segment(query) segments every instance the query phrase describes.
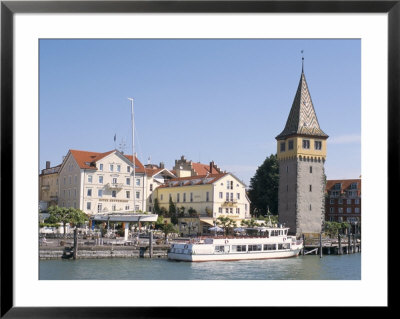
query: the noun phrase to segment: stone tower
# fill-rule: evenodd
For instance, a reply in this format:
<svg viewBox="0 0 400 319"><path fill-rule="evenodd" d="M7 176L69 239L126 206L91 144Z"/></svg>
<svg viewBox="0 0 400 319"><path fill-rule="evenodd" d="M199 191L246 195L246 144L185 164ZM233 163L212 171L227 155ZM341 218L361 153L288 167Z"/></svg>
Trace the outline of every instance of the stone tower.
<svg viewBox="0 0 400 319"><path fill-rule="evenodd" d="M279 164L279 200L278 204L279 222L290 228L289 233L299 236L306 233L321 233L325 207L324 195L325 189L324 163L326 158L326 144L328 136L320 128L308 88L303 68L299 84L284 130L276 137L277 143L277 156Z"/></svg>

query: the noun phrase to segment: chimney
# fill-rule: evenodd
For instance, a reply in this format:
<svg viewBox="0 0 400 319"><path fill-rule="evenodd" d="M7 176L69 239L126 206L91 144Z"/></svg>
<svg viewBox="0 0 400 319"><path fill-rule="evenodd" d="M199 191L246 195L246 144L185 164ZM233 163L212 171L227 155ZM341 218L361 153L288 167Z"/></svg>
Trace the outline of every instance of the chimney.
<svg viewBox="0 0 400 319"><path fill-rule="evenodd" d="M162 169L166 168L164 167L164 163L162 162L161 161L159 165L161 169Z"/></svg>
<svg viewBox="0 0 400 319"><path fill-rule="evenodd" d="M210 163L209 171L211 175L212 174L212 170L214 163L212 160Z"/></svg>
<svg viewBox="0 0 400 319"><path fill-rule="evenodd" d="M49 169L50 167L50 161L46 161L46 169Z"/></svg>

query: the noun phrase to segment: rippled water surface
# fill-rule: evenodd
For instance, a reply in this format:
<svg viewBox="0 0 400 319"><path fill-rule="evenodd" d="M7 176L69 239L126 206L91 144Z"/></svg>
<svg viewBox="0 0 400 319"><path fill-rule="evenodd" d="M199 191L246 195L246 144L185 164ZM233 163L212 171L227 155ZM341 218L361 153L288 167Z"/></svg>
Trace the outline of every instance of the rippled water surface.
<svg viewBox="0 0 400 319"><path fill-rule="evenodd" d="M66 260L45 260L39 262L39 279L46 280L75 280L79 279L86 280L119 280L123 279L130 280L361 280L361 253L347 255L328 255L321 258L314 255L283 259L222 262L210 262L194 263L170 261L166 259L131 258Z"/></svg>

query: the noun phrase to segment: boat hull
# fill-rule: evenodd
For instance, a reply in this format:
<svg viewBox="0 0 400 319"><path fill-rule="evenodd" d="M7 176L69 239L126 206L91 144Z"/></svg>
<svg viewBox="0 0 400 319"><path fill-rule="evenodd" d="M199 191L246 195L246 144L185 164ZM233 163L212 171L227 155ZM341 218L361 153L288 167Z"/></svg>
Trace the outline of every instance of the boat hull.
<svg viewBox="0 0 400 319"><path fill-rule="evenodd" d="M181 261L195 262L218 261L228 261L251 260L274 259L295 257L299 255L301 248L292 250L284 251L273 251L251 252L238 253L220 254L186 254L172 253L168 253L168 259L172 260Z"/></svg>

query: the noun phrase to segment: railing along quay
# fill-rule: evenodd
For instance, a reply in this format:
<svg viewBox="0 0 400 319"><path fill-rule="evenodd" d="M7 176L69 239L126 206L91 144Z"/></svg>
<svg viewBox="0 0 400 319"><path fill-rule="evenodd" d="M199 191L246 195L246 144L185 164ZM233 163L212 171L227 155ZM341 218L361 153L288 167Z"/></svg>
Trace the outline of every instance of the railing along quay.
<svg viewBox="0 0 400 319"><path fill-rule="evenodd" d="M339 255L357 253L361 253L361 239L353 234L346 235L338 235L338 239L326 238L322 239L321 234L318 239L312 238L305 239L303 234L303 239L304 247L301 253L302 255L313 254L320 255L321 258L323 254L324 255L330 255L332 254Z"/></svg>

